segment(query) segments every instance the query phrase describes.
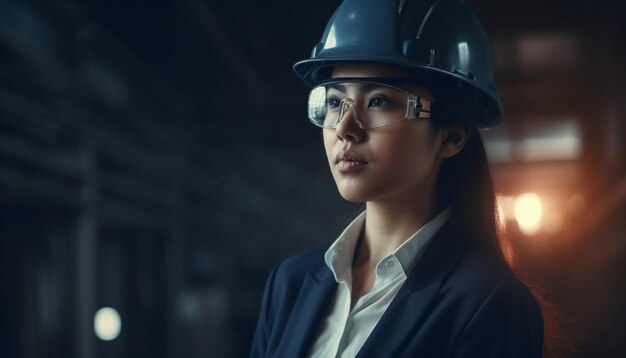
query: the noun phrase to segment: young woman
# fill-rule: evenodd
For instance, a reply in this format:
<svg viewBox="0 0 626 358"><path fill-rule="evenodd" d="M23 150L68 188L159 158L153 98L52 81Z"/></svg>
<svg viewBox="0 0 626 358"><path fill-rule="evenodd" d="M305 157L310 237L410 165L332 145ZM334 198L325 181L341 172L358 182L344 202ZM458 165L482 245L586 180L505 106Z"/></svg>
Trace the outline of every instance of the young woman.
<svg viewBox="0 0 626 358"><path fill-rule="evenodd" d="M528 289L509 269L500 249L496 228L495 196L484 150L478 129L499 123L502 109L492 81L491 54L483 29L469 9L458 0L423 1L345 0L330 20L321 41L314 49L311 59L297 63L293 68L312 88L309 99L309 120L322 129L325 150L337 189L346 200L366 203L366 210L353 221L333 243L287 259L271 272L265 291L251 357L538 357L542 356L543 326L542 312Z"/></svg>

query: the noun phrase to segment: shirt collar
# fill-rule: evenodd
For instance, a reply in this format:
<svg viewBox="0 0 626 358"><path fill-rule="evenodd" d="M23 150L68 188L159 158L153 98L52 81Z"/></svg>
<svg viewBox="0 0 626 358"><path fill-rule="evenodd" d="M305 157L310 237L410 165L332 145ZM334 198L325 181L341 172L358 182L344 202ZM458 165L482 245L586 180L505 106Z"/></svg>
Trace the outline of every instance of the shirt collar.
<svg viewBox="0 0 626 358"><path fill-rule="evenodd" d="M331 246L329 247L324 256L326 264L332 272L337 282L347 281L351 274L350 267L351 269L355 248L364 226L366 211L363 211L348 225Z"/></svg>
<svg viewBox="0 0 626 358"><path fill-rule="evenodd" d="M344 230L326 252L324 257L326 264L332 272L337 282L350 281L351 275L351 269L355 248L364 226L366 210L355 218ZM389 255L382 259L381 262L391 256L395 256L402 266L404 272L407 277L410 271L421 256L427 244L437 231L440 229L450 216L451 209L448 207L442 211L419 229Z"/></svg>

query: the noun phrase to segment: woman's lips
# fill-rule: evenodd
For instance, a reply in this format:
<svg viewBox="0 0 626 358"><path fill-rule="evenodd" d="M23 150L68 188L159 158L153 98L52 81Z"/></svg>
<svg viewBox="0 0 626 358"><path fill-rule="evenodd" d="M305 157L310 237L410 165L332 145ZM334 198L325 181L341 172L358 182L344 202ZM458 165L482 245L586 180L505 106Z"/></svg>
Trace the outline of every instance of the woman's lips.
<svg viewBox="0 0 626 358"><path fill-rule="evenodd" d="M350 151L342 151L336 156L336 160L335 165L336 169L341 172L350 172L355 171L360 169L368 164L368 162L364 160L358 155Z"/></svg>
<svg viewBox="0 0 626 358"><path fill-rule="evenodd" d="M362 168L368 164L367 162L359 161L343 160L339 160L335 165L336 169L341 172L345 172L344 173L356 171Z"/></svg>

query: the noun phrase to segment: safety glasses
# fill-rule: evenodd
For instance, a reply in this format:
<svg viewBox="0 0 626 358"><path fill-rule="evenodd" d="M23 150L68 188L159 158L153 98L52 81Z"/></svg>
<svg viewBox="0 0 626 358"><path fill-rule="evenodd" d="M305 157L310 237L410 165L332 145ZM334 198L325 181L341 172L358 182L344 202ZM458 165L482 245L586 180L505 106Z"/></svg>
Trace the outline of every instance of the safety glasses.
<svg viewBox="0 0 626 358"><path fill-rule="evenodd" d="M429 119L431 114L430 108L431 102L396 86L408 83L416 83L411 78L336 78L324 82L311 90L308 102L308 114L310 121L318 127L334 129L347 115L351 115L360 128L367 129L385 127L409 119Z"/></svg>

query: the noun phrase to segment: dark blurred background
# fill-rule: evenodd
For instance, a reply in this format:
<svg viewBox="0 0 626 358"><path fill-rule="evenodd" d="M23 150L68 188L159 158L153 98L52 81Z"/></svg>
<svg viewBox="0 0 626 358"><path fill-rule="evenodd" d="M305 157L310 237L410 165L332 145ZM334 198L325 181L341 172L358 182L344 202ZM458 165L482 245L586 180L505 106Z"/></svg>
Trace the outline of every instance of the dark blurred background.
<svg viewBox="0 0 626 358"><path fill-rule="evenodd" d="M239 357L247 354L267 273L283 258L305 248L333 240L362 207L344 202L336 191L325 161L319 130L307 122L305 108L307 89L290 70L293 63L308 56L339 0L252 0L110 1L80 0L20 1L0 0L0 357ZM626 164L624 159L626 126L626 7L624 1L600 0L507 1L467 0L485 26L493 45L497 82L505 108L505 124L484 134L509 238L524 249L518 263L564 313L563 323L577 348L568 357L617 357L626 355Z"/></svg>

